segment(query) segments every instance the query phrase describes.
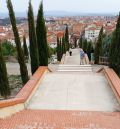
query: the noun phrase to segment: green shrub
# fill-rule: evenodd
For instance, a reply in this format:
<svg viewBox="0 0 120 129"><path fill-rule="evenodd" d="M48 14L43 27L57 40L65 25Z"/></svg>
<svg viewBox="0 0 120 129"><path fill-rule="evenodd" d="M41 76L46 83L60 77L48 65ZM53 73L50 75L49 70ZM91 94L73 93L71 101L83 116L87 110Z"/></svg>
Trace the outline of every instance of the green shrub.
<svg viewBox="0 0 120 129"><path fill-rule="evenodd" d="M3 56L16 56L16 47L11 44L12 43L8 41L4 41L3 43L2 41L2 46Z"/></svg>

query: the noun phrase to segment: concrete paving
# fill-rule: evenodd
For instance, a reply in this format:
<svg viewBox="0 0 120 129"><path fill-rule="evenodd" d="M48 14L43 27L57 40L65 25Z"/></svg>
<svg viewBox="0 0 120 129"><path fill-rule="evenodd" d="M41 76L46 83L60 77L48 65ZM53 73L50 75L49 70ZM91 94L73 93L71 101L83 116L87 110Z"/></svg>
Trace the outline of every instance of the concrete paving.
<svg viewBox="0 0 120 129"><path fill-rule="evenodd" d="M40 86L28 106L29 109L44 109L63 110L70 110L99 111L114 111L118 110L119 106L115 97L113 94L113 93L106 80L102 74L94 73L86 74L84 73L80 74L74 73L70 74L64 73L61 74L57 73L48 73L45 77L40 85Z"/></svg>
<svg viewBox="0 0 120 129"><path fill-rule="evenodd" d="M28 109L33 109L60 110L74 110L93 111L116 111L120 110L120 107L108 83L105 77L102 73L89 72L62 72L56 71L58 72L47 73L37 90L33 97L28 105ZM64 67L69 67L69 65L76 65L76 69L78 69L78 65L80 65L80 62L79 49L75 49L71 51L73 51L73 55L71 56L67 56L65 62L65 66L61 66L61 68Z"/></svg>
<svg viewBox="0 0 120 129"><path fill-rule="evenodd" d="M66 56L66 58L64 64L75 65L80 65L80 56L79 52L80 54L80 49L79 48L77 49L72 49L72 56Z"/></svg>

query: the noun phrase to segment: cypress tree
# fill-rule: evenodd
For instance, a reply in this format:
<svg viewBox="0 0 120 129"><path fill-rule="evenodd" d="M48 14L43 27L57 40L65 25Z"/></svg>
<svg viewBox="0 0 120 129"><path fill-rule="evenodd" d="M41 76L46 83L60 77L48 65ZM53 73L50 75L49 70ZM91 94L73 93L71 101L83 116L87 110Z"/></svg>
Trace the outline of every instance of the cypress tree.
<svg viewBox="0 0 120 129"><path fill-rule="evenodd" d="M83 50L86 54L87 50L87 47L88 43L86 38L83 43Z"/></svg>
<svg viewBox="0 0 120 129"><path fill-rule="evenodd" d="M102 53L102 48L103 34L103 26L100 31L99 36L97 42L95 46L94 57L95 55L95 64L98 64L99 62L99 57Z"/></svg>
<svg viewBox="0 0 120 129"><path fill-rule="evenodd" d="M66 46L65 41L65 37L63 35L62 40L62 53L65 54L66 52Z"/></svg>
<svg viewBox="0 0 120 129"><path fill-rule="evenodd" d="M62 43L62 39L60 37L60 61L62 59L63 51Z"/></svg>
<svg viewBox="0 0 120 129"><path fill-rule="evenodd" d="M76 49L77 46L77 38L75 36L74 43Z"/></svg>
<svg viewBox="0 0 120 129"><path fill-rule="evenodd" d="M42 66L48 66L48 47L46 34L46 30L44 17L43 12L43 3L42 1L39 7L37 18L36 33L37 37L37 41L39 56L39 65Z"/></svg>
<svg viewBox="0 0 120 129"><path fill-rule="evenodd" d="M66 26L65 35L65 40L66 46L66 50L69 51L69 34L68 29L68 25Z"/></svg>
<svg viewBox="0 0 120 129"><path fill-rule="evenodd" d="M92 42L88 42L87 49L87 53L89 60L90 62L91 60L91 54L92 46Z"/></svg>
<svg viewBox="0 0 120 129"><path fill-rule="evenodd" d="M27 37L23 36L23 46L24 56L28 57L29 55L27 46L26 42L26 38Z"/></svg>
<svg viewBox="0 0 120 129"><path fill-rule="evenodd" d="M21 46L21 43L18 31L16 24L16 20L13 8L11 1L12 0L7 0L7 6L9 11L9 15L12 26L13 31L15 39L16 46L18 55L18 60L20 67L21 76L23 84L24 84L29 80L28 73L24 58L24 54Z"/></svg>
<svg viewBox="0 0 120 129"><path fill-rule="evenodd" d="M59 62L59 38L57 36L57 59Z"/></svg>
<svg viewBox="0 0 120 129"><path fill-rule="evenodd" d="M35 26L34 19L34 15L32 6L31 1L29 1L28 14L28 22L29 32L29 36L30 50L31 65L31 71L33 75L34 73L38 68L39 66L39 58L38 51L37 40Z"/></svg>
<svg viewBox="0 0 120 129"><path fill-rule="evenodd" d="M114 69L116 73L120 76L120 13L119 16L117 23L116 28L113 34L112 41L111 46L110 44L110 48L109 59L110 67Z"/></svg>
<svg viewBox="0 0 120 129"><path fill-rule="evenodd" d="M10 91L8 79L7 74L6 65L3 58L2 47L0 42L0 92L1 96L2 96L6 98L10 95Z"/></svg>
<svg viewBox="0 0 120 129"><path fill-rule="evenodd" d="M83 48L82 43L83 41L81 36L79 42L79 47L82 48Z"/></svg>
<svg viewBox="0 0 120 129"><path fill-rule="evenodd" d="M60 57L61 53L61 49L60 51L61 48L59 38L57 36L57 58L59 62L61 59L61 55Z"/></svg>

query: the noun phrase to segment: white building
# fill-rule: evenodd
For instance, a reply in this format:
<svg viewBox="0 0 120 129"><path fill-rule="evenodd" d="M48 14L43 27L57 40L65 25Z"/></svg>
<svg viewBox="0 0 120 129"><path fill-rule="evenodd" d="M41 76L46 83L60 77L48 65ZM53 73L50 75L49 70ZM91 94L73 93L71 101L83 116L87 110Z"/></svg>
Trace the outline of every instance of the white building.
<svg viewBox="0 0 120 129"><path fill-rule="evenodd" d="M86 29L85 27L85 39L87 39L87 41L94 41L98 38L100 30L100 28L91 27L87 27Z"/></svg>

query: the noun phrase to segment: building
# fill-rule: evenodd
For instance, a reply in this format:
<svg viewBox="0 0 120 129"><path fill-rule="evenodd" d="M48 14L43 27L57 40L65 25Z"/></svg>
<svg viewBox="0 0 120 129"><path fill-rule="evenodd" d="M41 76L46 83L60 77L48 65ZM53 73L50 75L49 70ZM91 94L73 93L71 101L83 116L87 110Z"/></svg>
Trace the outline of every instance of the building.
<svg viewBox="0 0 120 129"><path fill-rule="evenodd" d="M87 39L87 41L94 41L98 38L99 34L101 28L90 27L86 27L88 28L85 28L85 39Z"/></svg>

